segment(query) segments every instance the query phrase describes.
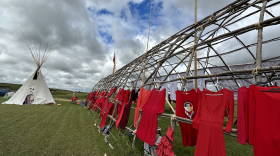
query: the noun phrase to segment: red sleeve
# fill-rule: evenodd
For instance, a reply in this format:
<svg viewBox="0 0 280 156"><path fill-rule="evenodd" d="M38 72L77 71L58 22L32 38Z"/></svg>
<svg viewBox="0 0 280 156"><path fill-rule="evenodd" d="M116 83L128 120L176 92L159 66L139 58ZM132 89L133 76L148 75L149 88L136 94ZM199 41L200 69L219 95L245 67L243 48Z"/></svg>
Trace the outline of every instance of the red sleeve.
<svg viewBox="0 0 280 156"><path fill-rule="evenodd" d="M226 132L230 133L232 128L234 115L234 93L233 91L229 91L227 99L229 100L226 102L226 108L228 111L229 118L228 123L225 129Z"/></svg>
<svg viewBox="0 0 280 156"><path fill-rule="evenodd" d="M202 94L204 94L204 90L202 91L201 92L198 88L197 93L198 97L197 110L197 111L192 123L193 128L198 129L199 125L199 123L201 116L201 111L202 109L201 107L202 103L201 105L202 101Z"/></svg>
<svg viewBox="0 0 280 156"><path fill-rule="evenodd" d="M247 92L248 89L245 87L240 87L238 90L238 97L237 101L238 99L237 106L237 120L238 120L237 124L238 134L237 132L238 138L238 142L242 144L246 145L246 141L245 124L245 114L244 116L245 108L245 103Z"/></svg>
<svg viewBox="0 0 280 156"><path fill-rule="evenodd" d="M196 111L197 115L196 113L194 120L193 118L192 126L193 128L198 129L199 125L199 123L201 116L201 107L202 97L201 96L202 92L198 89L198 94L197 92L198 96L198 100L197 113Z"/></svg>
<svg viewBox="0 0 280 156"><path fill-rule="evenodd" d="M120 89L115 98L114 101L117 99L118 99L119 96L121 91L123 90Z"/></svg>
<svg viewBox="0 0 280 156"><path fill-rule="evenodd" d="M164 112L165 106L165 101L166 93L166 89L164 89L160 91L163 92L160 97L161 99L159 104L158 102L158 106L159 108L157 113L160 114L162 114Z"/></svg>

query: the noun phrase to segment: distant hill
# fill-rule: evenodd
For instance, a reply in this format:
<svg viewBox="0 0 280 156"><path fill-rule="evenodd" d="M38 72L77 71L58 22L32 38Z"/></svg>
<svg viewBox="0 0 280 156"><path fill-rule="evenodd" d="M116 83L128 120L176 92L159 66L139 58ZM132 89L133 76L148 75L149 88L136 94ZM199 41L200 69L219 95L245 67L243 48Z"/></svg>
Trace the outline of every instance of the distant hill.
<svg viewBox="0 0 280 156"><path fill-rule="evenodd" d="M0 88L9 89L10 89L14 92L15 92L23 85L19 84L14 84L4 83L0 83Z"/></svg>

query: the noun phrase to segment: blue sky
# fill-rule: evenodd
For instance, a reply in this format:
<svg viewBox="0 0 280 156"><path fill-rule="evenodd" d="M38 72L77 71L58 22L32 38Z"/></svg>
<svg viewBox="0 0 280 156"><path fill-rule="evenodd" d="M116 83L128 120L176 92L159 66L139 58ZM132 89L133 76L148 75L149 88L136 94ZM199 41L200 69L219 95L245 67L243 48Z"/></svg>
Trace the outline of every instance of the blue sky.
<svg viewBox="0 0 280 156"><path fill-rule="evenodd" d="M138 32L135 33L143 33L144 30L146 30L149 24L151 7L151 1L147 0L145 0L140 3L136 3L132 1L131 1L127 3L127 7L124 7L120 12L119 18L125 21L129 20L127 16L125 11L128 9L130 13L133 17L137 19L137 24L140 28ZM157 19L161 16L160 14L162 7L163 2L153 2L152 4L151 27L156 27L160 25L160 23ZM113 12L105 8L98 10L97 10L90 7L87 8L91 18L95 20L96 20L95 16L110 16L114 17L115 15ZM114 43L114 41L111 34L103 30L104 27L108 27L108 25L104 25L106 26L99 26L97 30L100 36L101 35L103 39L103 40L106 44L110 44ZM123 35L126 36L126 34Z"/></svg>

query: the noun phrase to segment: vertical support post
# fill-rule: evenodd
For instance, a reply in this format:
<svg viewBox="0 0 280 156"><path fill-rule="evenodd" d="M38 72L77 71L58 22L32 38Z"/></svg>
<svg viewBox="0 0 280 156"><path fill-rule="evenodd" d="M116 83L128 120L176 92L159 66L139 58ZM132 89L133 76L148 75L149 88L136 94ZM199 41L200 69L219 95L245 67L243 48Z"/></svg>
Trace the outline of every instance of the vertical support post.
<svg viewBox="0 0 280 156"><path fill-rule="evenodd" d="M263 28L257 24L259 24L260 23L256 24L256 28L258 29L258 38L257 42L256 55L256 68L261 68L262 66L262 50L263 34ZM267 0L263 0L263 5L261 9L260 15L259 22L263 22L265 10L266 10ZM260 76L256 76L255 82L260 82L261 80L260 81Z"/></svg>
<svg viewBox="0 0 280 156"><path fill-rule="evenodd" d="M147 54L149 41L150 29L151 20L152 6L152 0L151 0L151 4L150 13L149 28L148 36L147 45L146 52ZM145 79L145 75L146 69L144 69L143 77L142 81L142 85L144 85ZM148 61L148 59L146 62L147 65ZM145 66L144 65L144 67L145 67Z"/></svg>
<svg viewBox="0 0 280 156"><path fill-rule="evenodd" d="M194 75L197 76L197 50L195 47L194 51L195 49L194 64ZM197 24L197 0L195 0L195 25ZM197 33L195 33L194 42L195 45L197 42ZM197 89L197 79L195 79L195 89ZM195 31L197 28L195 27Z"/></svg>
<svg viewBox="0 0 280 156"><path fill-rule="evenodd" d="M140 123L141 118L142 114L143 113L139 113L139 115L137 123L136 130L137 130ZM132 148L136 147L135 146L136 138L136 134L134 134L133 143L132 144Z"/></svg>
<svg viewBox="0 0 280 156"><path fill-rule="evenodd" d="M114 62L113 73L114 75L115 72L115 66L116 66Z"/></svg>

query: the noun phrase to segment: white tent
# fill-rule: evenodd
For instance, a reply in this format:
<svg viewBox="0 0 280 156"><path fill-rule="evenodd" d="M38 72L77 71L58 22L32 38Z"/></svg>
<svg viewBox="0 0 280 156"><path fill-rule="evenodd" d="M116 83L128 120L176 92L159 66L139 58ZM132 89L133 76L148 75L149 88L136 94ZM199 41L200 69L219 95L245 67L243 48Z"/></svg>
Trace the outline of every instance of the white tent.
<svg viewBox="0 0 280 156"><path fill-rule="evenodd" d="M31 76L20 88L9 100L3 103L4 104L15 104L19 105L28 104L36 104L55 103L55 102L47 85L42 74L40 69L43 64L49 56L50 54L50 50L47 50L47 47L42 57L42 60L40 60L40 52L38 52L36 48L30 47L28 43L27 43L33 58L34 58L36 65L37 63L37 68L36 70Z"/></svg>
<svg viewBox="0 0 280 156"><path fill-rule="evenodd" d="M8 94L7 92L3 98L9 99L10 98L14 95L14 92L8 92Z"/></svg>

